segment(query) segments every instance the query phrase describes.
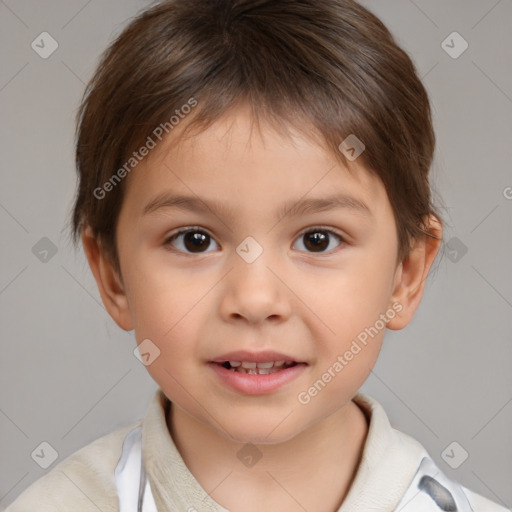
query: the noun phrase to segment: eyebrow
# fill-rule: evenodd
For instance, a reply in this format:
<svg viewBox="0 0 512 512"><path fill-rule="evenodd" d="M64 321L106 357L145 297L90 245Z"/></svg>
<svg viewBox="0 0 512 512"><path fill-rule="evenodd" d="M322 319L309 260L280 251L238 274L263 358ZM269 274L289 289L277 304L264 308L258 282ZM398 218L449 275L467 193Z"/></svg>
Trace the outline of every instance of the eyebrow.
<svg viewBox="0 0 512 512"><path fill-rule="evenodd" d="M313 213L325 211L333 209L347 209L368 216L372 216L371 211L365 202L355 197L348 195L336 195L319 198L307 198L289 201L283 204L276 213L277 218L280 220L287 215L292 216L299 216L308 213ZM182 195L175 195L165 192L158 195L149 201L144 208L142 214L144 216L164 208L174 208L204 214L213 213L219 216L235 217L236 212L225 204L216 200L203 200L198 197Z"/></svg>

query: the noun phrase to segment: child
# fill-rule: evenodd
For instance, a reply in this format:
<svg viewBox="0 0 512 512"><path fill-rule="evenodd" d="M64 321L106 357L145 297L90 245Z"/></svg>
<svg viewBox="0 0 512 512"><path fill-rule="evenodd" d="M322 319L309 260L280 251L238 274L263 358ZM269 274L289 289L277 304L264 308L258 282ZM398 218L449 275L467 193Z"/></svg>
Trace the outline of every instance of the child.
<svg viewBox="0 0 512 512"><path fill-rule="evenodd" d="M506 510L447 478L418 441L392 428L380 404L358 391L376 362L386 329L401 329L409 323L420 302L428 273L441 244L442 224L431 202L428 173L435 147L428 98L411 61L376 17L352 0L166 0L135 18L106 52L79 110L76 158L80 182L73 215L74 240L80 236L105 307L121 329L134 330L141 360L159 387L144 419L99 439L67 458L23 493L7 512L44 511L310 511L497 512Z"/></svg>

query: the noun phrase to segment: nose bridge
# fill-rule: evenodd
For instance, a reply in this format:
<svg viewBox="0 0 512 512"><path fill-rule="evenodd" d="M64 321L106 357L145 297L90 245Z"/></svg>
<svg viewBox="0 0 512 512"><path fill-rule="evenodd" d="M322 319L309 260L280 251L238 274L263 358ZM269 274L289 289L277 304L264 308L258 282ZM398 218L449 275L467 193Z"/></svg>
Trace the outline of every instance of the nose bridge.
<svg viewBox="0 0 512 512"><path fill-rule="evenodd" d="M251 290L253 295L260 293L266 295L276 293L279 282L269 268L278 266L277 257L268 240L268 236L264 241L260 235L260 243L253 236L248 236L238 245L232 259L233 265L233 284L236 287L246 288Z"/></svg>
<svg viewBox="0 0 512 512"><path fill-rule="evenodd" d="M289 299L286 288L276 274L282 271L283 266L278 264L278 257L271 249L258 242L254 237L249 236L238 245L231 259L230 266L233 270L226 276L227 280L222 305L222 313L230 317L241 316L252 322L262 321L269 317L288 316L290 308Z"/></svg>

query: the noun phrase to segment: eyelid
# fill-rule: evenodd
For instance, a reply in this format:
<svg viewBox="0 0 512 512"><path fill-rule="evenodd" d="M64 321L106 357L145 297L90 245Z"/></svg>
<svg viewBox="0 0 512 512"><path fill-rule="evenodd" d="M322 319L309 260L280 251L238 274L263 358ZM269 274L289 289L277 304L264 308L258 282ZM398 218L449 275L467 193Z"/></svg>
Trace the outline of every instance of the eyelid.
<svg viewBox="0 0 512 512"><path fill-rule="evenodd" d="M212 236L208 229L198 225L188 225L186 226L181 228L177 228L174 232L167 237L168 238L172 238L172 237L185 232L192 231L199 231L207 233L210 236Z"/></svg>
<svg viewBox="0 0 512 512"><path fill-rule="evenodd" d="M179 235L184 234L190 232L194 232L198 231L208 235L211 239L215 240L215 238L210 231L200 226L195 225L191 225L181 228L179 228L164 238L164 245L168 244Z"/></svg>
<svg viewBox="0 0 512 512"><path fill-rule="evenodd" d="M304 234L314 230L322 230L331 232L335 234L346 241L347 235L334 228L329 226L319 225L313 225L305 228L298 233L297 236L298 238ZM191 231L199 231L203 232L215 240L215 237L206 229L200 226L191 225L186 227L177 229L176 231L169 235L165 238L165 242L166 242L179 235Z"/></svg>
<svg viewBox="0 0 512 512"><path fill-rule="evenodd" d="M320 231L327 231L335 234L344 240L346 239L346 235L340 231L335 228L329 226L321 225L312 225L300 231L297 237L301 236L306 233L317 230Z"/></svg>

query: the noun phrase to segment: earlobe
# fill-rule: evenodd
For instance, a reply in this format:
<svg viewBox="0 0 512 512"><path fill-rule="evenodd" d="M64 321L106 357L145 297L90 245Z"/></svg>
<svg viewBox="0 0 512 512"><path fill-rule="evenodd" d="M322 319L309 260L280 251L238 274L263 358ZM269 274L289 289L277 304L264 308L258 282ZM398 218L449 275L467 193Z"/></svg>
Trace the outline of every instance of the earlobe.
<svg viewBox="0 0 512 512"><path fill-rule="evenodd" d="M403 329L410 322L422 299L427 277L441 244L442 236L442 225L438 218L431 214L424 225L424 235L414 240L407 259L399 264L396 271L391 304L399 304L401 308L397 315L387 323L387 328L395 330Z"/></svg>
<svg viewBox="0 0 512 512"><path fill-rule="evenodd" d="M91 229L88 225L82 233L81 238L88 261L98 287L102 301L109 314L122 329L128 331L133 329L133 321L132 321L125 290L121 277L108 258L93 235Z"/></svg>

